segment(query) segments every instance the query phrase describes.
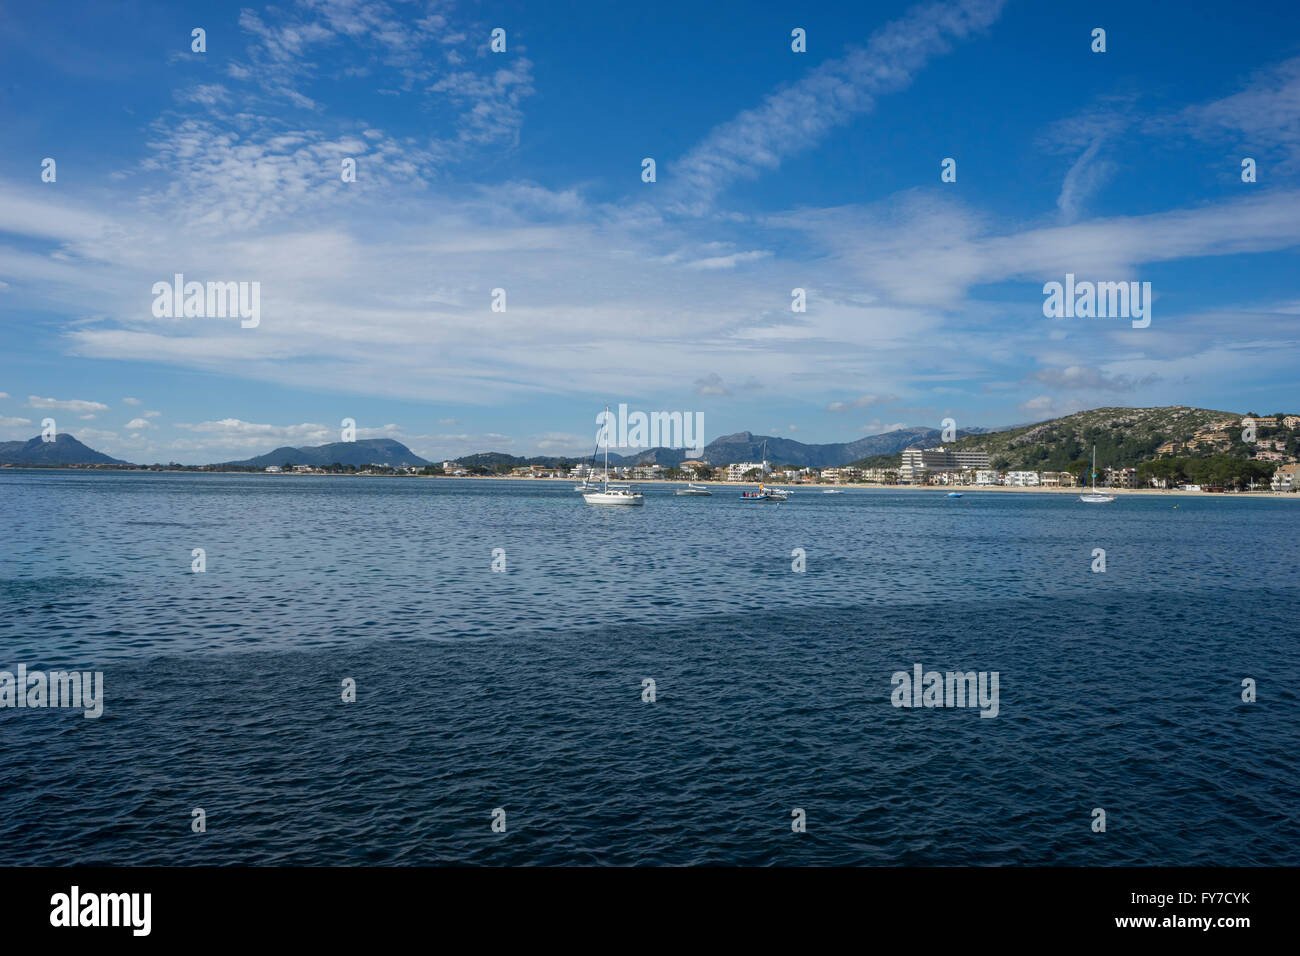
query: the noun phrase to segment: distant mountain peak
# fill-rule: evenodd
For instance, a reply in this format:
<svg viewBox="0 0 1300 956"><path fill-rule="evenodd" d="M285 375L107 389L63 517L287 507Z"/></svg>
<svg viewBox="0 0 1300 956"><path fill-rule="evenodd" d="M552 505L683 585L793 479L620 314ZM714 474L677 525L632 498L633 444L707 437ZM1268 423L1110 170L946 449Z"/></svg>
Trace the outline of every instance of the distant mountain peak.
<svg viewBox="0 0 1300 956"><path fill-rule="evenodd" d="M327 466L335 463L360 467L374 464L395 467L422 467L431 463L415 454L401 442L391 438L371 438L313 446L296 447L282 446L264 454L243 460L222 463L231 466L262 468L287 464L298 465Z"/></svg>
<svg viewBox="0 0 1300 956"><path fill-rule="evenodd" d="M85 445L69 433L57 433L53 442L44 441L39 435L26 441L0 442L0 464L30 465L115 464L124 465L129 463L94 450Z"/></svg>

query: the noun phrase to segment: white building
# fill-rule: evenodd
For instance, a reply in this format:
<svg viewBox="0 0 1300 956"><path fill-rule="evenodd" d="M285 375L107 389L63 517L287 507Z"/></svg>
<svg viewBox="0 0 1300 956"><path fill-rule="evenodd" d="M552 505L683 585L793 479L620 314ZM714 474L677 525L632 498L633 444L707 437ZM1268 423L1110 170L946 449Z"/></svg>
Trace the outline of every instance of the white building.
<svg viewBox="0 0 1300 956"><path fill-rule="evenodd" d="M989 460L987 452L979 450L956 449L950 450L941 446L933 449L908 448L902 452L902 461L899 471L900 480L905 483L922 483L931 472L950 472L971 471L989 468Z"/></svg>
<svg viewBox="0 0 1300 956"><path fill-rule="evenodd" d="M752 470L757 469L761 471L764 476L771 472L771 466L768 461L761 462L740 462L727 465L727 481L743 481L745 474Z"/></svg>
<svg viewBox="0 0 1300 956"><path fill-rule="evenodd" d="M975 484L991 486L1000 484L1000 478L997 471L985 469L975 471Z"/></svg>
<svg viewBox="0 0 1300 956"><path fill-rule="evenodd" d="M1038 473L1030 471L1011 471L1005 474L1004 484L1016 487L1038 487L1040 482Z"/></svg>

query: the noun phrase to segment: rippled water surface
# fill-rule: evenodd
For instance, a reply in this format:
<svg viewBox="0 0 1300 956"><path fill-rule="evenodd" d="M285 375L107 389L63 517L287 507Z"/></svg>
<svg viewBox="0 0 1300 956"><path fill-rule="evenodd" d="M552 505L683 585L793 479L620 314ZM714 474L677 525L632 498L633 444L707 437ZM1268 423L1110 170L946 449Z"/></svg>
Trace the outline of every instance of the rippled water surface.
<svg viewBox="0 0 1300 956"><path fill-rule="evenodd" d="M739 502L734 488L691 499L649 484L643 509L594 508L561 482L7 471L0 472L0 668L103 670L105 714L95 721L70 710L0 709L0 864L437 864L1300 864L1300 671L1297 615L1300 501L1142 496L1091 507L1068 495L871 490L828 496L803 488L781 506ZM977 709L893 708L890 675L919 663L927 669L999 672L999 716L981 719ZM790 832L793 807L807 811L807 833ZM356 679L358 702L341 703L340 682ZM194 807L207 811L207 833L190 832ZM1257 681L1259 701L1242 703L1241 680ZM491 811L506 809L507 832L491 832ZM205 549L206 573L191 573L193 548ZM1092 573L1093 548L1106 549L1106 573ZM1106 833L1090 831L1095 807L1107 811ZM656 681L657 701L641 702L643 678ZM490 570L495 548L505 549L505 573ZM792 572L794 548L806 552L806 572Z"/></svg>

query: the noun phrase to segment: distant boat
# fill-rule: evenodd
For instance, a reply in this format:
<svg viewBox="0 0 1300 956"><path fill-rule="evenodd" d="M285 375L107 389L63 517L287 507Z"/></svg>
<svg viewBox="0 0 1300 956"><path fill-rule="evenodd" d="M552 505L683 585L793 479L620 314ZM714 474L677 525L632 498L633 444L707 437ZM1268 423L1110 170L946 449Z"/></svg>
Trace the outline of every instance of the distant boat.
<svg viewBox="0 0 1300 956"><path fill-rule="evenodd" d="M844 491L839 489L824 489L823 494L831 495L835 495L844 494Z"/></svg>
<svg viewBox="0 0 1300 956"><path fill-rule="evenodd" d="M959 498L964 497L962 493L955 492L947 493L946 497L951 498Z"/></svg>
<svg viewBox="0 0 1300 956"><path fill-rule="evenodd" d="M688 483L687 488L679 489L676 493L677 496L712 496L712 492L705 486Z"/></svg>
<svg viewBox="0 0 1300 956"><path fill-rule="evenodd" d="M1095 455L1096 451L1095 443L1092 453L1091 477L1092 483L1092 492L1080 495L1080 501L1088 503L1108 503L1115 501L1115 496L1097 492L1095 483L1096 475Z"/></svg>
<svg viewBox="0 0 1300 956"><path fill-rule="evenodd" d="M605 442L604 473L600 491L582 491L586 503L608 505L637 506L643 505L643 495L623 485L610 486L608 479L608 442L609 406L606 405L603 431Z"/></svg>

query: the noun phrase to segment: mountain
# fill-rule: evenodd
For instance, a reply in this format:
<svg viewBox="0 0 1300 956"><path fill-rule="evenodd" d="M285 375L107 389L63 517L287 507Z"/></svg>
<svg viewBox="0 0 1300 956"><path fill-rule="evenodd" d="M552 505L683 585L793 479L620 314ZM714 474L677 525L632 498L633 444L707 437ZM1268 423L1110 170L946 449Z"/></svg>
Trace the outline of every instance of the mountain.
<svg viewBox="0 0 1300 956"><path fill-rule="evenodd" d="M746 432L719 437L705 446L701 457L713 466L760 460L766 442L766 459L774 464L819 468L845 465L867 456L890 454L919 443L937 443L941 434L939 429L913 427L858 439L847 443L809 444L786 438L758 435ZM586 461L586 457L513 456L497 452L487 452L462 457L456 461L466 467L507 468L534 464L553 467ZM675 467L692 455L687 449L656 447L625 455L609 453L610 465L658 464L666 467ZM958 430L958 436L984 433L985 429ZM603 461L603 455L598 455L596 460Z"/></svg>
<svg viewBox="0 0 1300 956"><path fill-rule="evenodd" d="M941 433L938 429L912 427L866 437L847 443L807 444L784 438L756 435L746 432L720 437L705 447L704 459L715 465L760 460L765 442L767 446L767 460L777 464L817 468L841 466L868 456L894 453L918 443L937 442ZM957 436L973 434L978 430L958 430Z"/></svg>
<svg viewBox="0 0 1300 956"><path fill-rule="evenodd" d="M336 442L323 445L298 448L283 446L265 454L241 461L225 462L223 465L262 468L287 464L325 466L335 463L360 467L377 464L393 467L429 465L430 462L414 454L404 444L392 439L362 439L350 442Z"/></svg>
<svg viewBox="0 0 1300 956"><path fill-rule="evenodd" d="M89 448L67 433L58 433L53 442L46 442L39 436L26 441L0 442L0 464L52 466L78 464L111 464L124 465L128 463Z"/></svg>

